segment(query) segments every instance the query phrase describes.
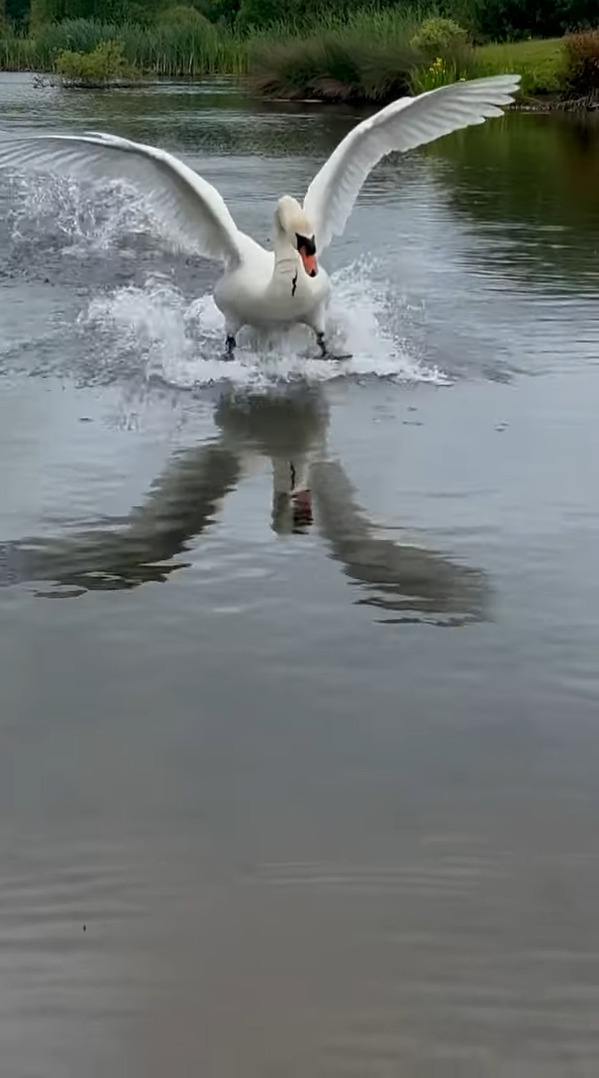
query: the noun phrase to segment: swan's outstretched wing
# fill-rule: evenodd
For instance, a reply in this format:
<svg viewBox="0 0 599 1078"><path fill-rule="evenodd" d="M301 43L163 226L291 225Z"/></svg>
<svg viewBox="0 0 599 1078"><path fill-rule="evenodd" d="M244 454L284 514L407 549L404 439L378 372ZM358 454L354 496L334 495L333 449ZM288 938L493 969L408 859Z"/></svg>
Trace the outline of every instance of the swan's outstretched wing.
<svg viewBox="0 0 599 1078"><path fill-rule="evenodd" d="M434 140L455 130L484 122L487 118L501 115L502 107L509 105L520 81L520 75L504 75L451 84L413 98L408 97L397 100L356 126L340 143L310 184L304 200L304 207L314 226L319 251L328 246L334 234L342 233L361 187L372 168L386 155L393 151L405 151Z"/></svg>
<svg viewBox="0 0 599 1078"><path fill-rule="evenodd" d="M0 167L51 172L96 181L100 179L129 181L148 197L152 206L171 230L179 234L198 254L234 265L240 260L240 245L246 238L238 230L219 192L187 165L165 151L119 137L101 133L90 133L80 136L52 134L9 140L0 144Z"/></svg>

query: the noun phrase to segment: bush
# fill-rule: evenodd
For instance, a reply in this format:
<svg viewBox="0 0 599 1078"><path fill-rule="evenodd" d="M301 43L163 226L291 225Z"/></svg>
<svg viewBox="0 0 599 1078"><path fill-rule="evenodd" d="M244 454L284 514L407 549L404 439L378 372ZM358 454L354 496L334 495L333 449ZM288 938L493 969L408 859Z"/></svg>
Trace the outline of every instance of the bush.
<svg viewBox="0 0 599 1078"><path fill-rule="evenodd" d="M197 27L208 22L207 18L197 7L182 3L170 6L161 12L157 20L157 25L161 26L176 27Z"/></svg>
<svg viewBox="0 0 599 1078"><path fill-rule="evenodd" d="M61 51L57 58L55 68L64 85L84 87L99 87L140 77L140 71L129 63L124 56L122 44L114 41L105 41L91 52L78 52L66 50Z"/></svg>
<svg viewBox="0 0 599 1078"><path fill-rule="evenodd" d="M429 58L445 57L465 48L468 43L468 33L456 22L451 18L434 17L424 21L418 32L411 41L412 46Z"/></svg>
<svg viewBox="0 0 599 1078"><path fill-rule="evenodd" d="M571 94L581 96L597 95L599 91L599 30L593 30L572 35L566 38L564 43L565 61L563 80L565 89Z"/></svg>
<svg viewBox="0 0 599 1078"><path fill-rule="evenodd" d="M411 73L411 89L414 94L429 91L465 78L474 77L478 74L473 48L469 45L468 32L455 21L449 18L435 17L425 21L418 32L412 39L411 45L423 56L427 58L426 64L419 63Z"/></svg>

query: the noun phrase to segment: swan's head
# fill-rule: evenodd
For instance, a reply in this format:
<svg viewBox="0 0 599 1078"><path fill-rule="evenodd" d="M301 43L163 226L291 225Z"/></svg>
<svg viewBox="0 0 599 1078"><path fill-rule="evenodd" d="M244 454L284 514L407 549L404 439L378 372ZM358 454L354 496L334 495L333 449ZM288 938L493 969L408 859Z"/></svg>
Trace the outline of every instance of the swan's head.
<svg viewBox="0 0 599 1078"><path fill-rule="evenodd" d="M279 227L285 234L294 248L298 251L305 271L309 277L316 277L318 270L318 264L316 254L315 232L313 224L297 200L289 196L284 196L278 201L276 220Z"/></svg>

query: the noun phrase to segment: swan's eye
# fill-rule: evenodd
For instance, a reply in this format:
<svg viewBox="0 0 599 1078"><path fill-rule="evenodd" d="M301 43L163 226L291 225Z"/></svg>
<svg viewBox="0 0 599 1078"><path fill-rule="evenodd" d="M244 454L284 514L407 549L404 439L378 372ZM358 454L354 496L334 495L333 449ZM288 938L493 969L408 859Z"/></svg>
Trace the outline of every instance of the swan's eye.
<svg viewBox="0 0 599 1078"><path fill-rule="evenodd" d="M316 253L315 237L308 238L300 234L296 233L297 247L298 251L305 253L308 256L314 256Z"/></svg>

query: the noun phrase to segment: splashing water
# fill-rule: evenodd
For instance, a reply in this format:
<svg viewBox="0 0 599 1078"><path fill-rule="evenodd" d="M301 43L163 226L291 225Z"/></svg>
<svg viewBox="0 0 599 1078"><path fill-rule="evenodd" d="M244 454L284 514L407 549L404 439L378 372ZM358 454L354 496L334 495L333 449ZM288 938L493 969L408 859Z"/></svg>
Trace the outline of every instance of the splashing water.
<svg viewBox="0 0 599 1078"><path fill-rule="evenodd" d="M87 189L74 179L62 177L20 176L12 176L10 183L13 207L8 215L11 238L15 244L33 243L40 248L61 246L63 254L74 256L106 252L123 241L152 232L152 215L135 189L119 181L104 185L101 198L95 188Z"/></svg>
<svg viewBox="0 0 599 1078"><path fill-rule="evenodd" d="M210 294L189 303L172 281L159 275L149 276L144 287L126 286L109 295L95 298L79 318L79 327L103 336L130 361L136 352L146 379L157 379L177 388L190 388L226 380L235 384L258 386L300 379L327 381L342 377L384 377L402 381L447 384L447 377L436 367L427 366L395 333L386 297L374 287L366 264L355 263L333 276L334 298L329 315L329 340L333 351L352 352L351 360L323 360L314 356L316 349L313 333L300 325L285 333L265 335L248 329L242 330L234 360L223 360L225 323ZM401 322L401 305L393 320Z"/></svg>
<svg viewBox="0 0 599 1078"><path fill-rule="evenodd" d="M318 359L314 335L305 327L267 336L244 328L234 360L226 362L223 357L225 332L223 319L209 292L191 302L169 273L148 273L141 283L129 284L94 296L77 318L76 334L82 344L85 369L73 372L87 381L111 382L133 377L186 389L222 382L257 387L302 379L322 382L342 378L382 377L399 381L447 384L448 378L435 366L428 365L413 344L405 340L406 305L382 279L374 262L364 257L332 275L333 293L327 333L332 353L352 353L352 359L341 361ZM75 257L98 255L133 244L142 236L156 247L156 236L166 239L159 222L135 192L119 182L104 188L101 197L71 180L57 179L44 183L35 179L14 177L16 206L10 216L11 241L24 250L34 245L36 264L52 249ZM167 245L181 251L177 237L171 236Z"/></svg>

